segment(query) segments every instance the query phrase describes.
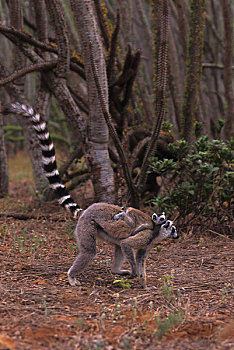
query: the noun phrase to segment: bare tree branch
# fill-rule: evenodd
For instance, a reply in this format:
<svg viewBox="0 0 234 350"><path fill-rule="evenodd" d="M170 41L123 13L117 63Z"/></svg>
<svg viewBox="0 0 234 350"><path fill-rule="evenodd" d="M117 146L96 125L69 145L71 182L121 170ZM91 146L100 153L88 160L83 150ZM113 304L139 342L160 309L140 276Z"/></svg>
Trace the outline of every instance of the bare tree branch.
<svg viewBox="0 0 234 350"><path fill-rule="evenodd" d="M16 71L3 79L0 79L0 86L3 86L29 73L36 71L44 71L53 68L57 65L57 60L54 60L50 62L46 62L35 64L28 66Z"/></svg>
<svg viewBox="0 0 234 350"><path fill-rule="evenodd" d="M224 69L224 65L213 63L202 63L202 67L203 69L208 68L214 68L223 70ZM234 70L234 66L232 66L231 69Z"/></svg>
<svg viewBox="0 0 234 350"><path fill-rule="evenodd" d="M15 29L17 28L5 26L4 25L0 23L0 32L3 34L11 34L18 38L19 39L34 46L45 50L50 52L57 53L59 53L58 52L57 48L54 47L48 44L47 44L35 39L28 34L28 33Z"/></svg>

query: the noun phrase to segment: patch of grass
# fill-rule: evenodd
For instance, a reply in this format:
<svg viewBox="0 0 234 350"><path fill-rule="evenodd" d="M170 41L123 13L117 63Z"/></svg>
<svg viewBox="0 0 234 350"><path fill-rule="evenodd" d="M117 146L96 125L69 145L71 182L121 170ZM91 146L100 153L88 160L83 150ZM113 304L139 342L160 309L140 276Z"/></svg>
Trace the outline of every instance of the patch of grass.
<svg viewBox="0 0 234 350"><path fill-rule="evenodd" d="M8 232L8 228L5 224L1 224L3 225L0 225L0 241L3 241L6 236L7 236Z"/></svg>
<svg viewBox="0 0 234 350"><path fill-rule="evenodd" d="M46 317L54 311L53 309L49 309L47 305L47 296L45 295L43 295L42 305L44 310L44 313Z"/></svg>
<svg viewBox="0 0 234 350"><path fill-rule="evenodd" d="M20 151L15 155L11 157L9 157L8 161L9 177L10 181L14 182L15 181L25 180L28 182L32 183L33 181L33 177L31 163L29 155L27 153Z"/></svg>
<svg viewBox="0 0 234 350"><path fill-rule="evenodd" d="M24 234L20 235L19 235L15 233L13 237L14 243L14 249L22 254L23 254L27 253L30 257L34 256L35 259L40 259L42 252L42 250L46 243L46 236L36 236L34 231L32 230L31 234L28 236L26 233L27 229L25 228L22 230Z"/></svg>
<svg viewBox="0 0 234 350"><path fill-rule="evenodd" d="M67 221L66 224L66 231L69 237L70 238L74 239L74 233L76 225L76 223L72 221Z"/></svg>
<svg viewBox="0 0 234 350"><path fill-rule="evenodd" d="M175 295L173 282L174 278L174 272L172 269L171 274L172 275L164 276L163 279L163 283L162 288L164 296L165 296L169 303L172 303L175 299Z"/></svg>
<svg viewBox="0 0 234 350"><path fill-rule="evenodd" d="M183 318L183 314L182 310L178 310L178 311L174 313L170 313L168 317L162 319L158 316L155 317L155 319L157 323L158 329L156 334L157 334L158 341L159 340L161 340L166 333L167 331L171 330L176 326L181 323L181 322Z"/></svg>
<svg viewBox="0 0 234 350"><path fill-rule="evenodd" d="M121 342L120 341L120 345L121 349L127 350L132 349L131 342L132 342L131 339L132 338L130 338L125 335L124 335Z"/></svg>
<svg viewBox="0 0 234 350"><path fill-rule="evenodd" d="M221 290L222 300L225 300L227 298L228 294L228 290L231 286L231 284L229 283L225 283L223 288Z"/></svg>

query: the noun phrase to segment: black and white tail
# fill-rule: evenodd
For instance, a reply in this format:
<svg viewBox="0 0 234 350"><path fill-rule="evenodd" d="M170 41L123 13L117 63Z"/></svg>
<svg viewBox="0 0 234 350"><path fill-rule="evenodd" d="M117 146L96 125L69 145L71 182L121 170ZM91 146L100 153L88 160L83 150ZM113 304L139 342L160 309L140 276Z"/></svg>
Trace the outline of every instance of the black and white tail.
<svg viewBox="0 0 234 350"><path fill-rule="evenodd" d="M41 147L42 151L42 157L43 167L51 188L55 191L59 204L66 208L67 210L71 212L74 217L76 217L79 211L82 210L74 201L71 197L66 188L62 183L60 175L58 171L55 156L55 151L54 146L49 134L46 123L44 122L39 114L35 112L33 108L17 102L13 104L6 106L2 108L2 113L5 114L14 113L22 116L29 119L34 129L37 134Z"/></svg>

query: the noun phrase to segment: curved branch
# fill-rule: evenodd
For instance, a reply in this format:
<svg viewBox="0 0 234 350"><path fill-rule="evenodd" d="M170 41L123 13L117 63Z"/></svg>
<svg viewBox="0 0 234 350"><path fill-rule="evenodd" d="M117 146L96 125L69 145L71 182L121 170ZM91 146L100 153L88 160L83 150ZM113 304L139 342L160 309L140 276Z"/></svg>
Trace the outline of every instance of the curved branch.
<svg viewBox="0 0 234 350"><path fill-rule="evenodd" d="M224 65L213 63L202 63L202 67L203 69L208 68L214 68L223 70L224 69ZM233 65L231 69L234 70L234 66Z"/></svg>
<svg viewBox="0 0 234 350"><path fill-rule="evenodd" d="M5 34L10 34L15 36L20 40L28 43L32 45L50 52L57 53L59 53L58 52L57 48L50 46L52 45L47 44L35 39L25 32L18 30L13 27L11 27L5 26L0 23L0 33Z"/></svg>
<svg viewBox="0 0 234 350"><path fill-rule="evenodd" d="M0 79L0 86L3 86L11 82L16 79L34 71L41 71L50 69L55 67L57 63L57 60L53 60L55 61L41 63L35 64L33 64L29 66L27 66L21 69L16 71L13 73L2 79Z"/></svg>
<svg viewBox="0 0 234 350"><path fill-rule="evenodd" d="M9 40L13 41L15 45L17 45L16 41L13 38L17 39L24 42L32 45L41 49L58 54L58 49L40 41L33 38L28 34L24 32L18 30L12 27L8 27L3 25L0 23L0 33L1 33L6 36ZM70 69L75 72L79 74L83 79L87 79L85 77L85 73L83 67L72 57L71 56L70 63Z"/></svg>

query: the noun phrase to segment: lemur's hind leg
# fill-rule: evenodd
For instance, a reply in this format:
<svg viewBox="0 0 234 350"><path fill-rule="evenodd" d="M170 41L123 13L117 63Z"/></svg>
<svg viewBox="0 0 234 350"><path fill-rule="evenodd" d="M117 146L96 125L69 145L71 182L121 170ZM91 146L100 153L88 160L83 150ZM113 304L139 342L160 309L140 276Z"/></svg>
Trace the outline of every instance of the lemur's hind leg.
<svg viewBox="0 0 234 350"><path fill-rule="evenodd" d="M80 285L80 283L77 279L76 276L85 269L88 265L94 258L96 255L96 250L94 251L86 251L84 250L80 252L78 256L68 271L68 278L69 282L72 286L79 285Z"/></svg>
<svg viewBox="0 0 234 350"><path fill-rule="evenodd" d="M123 263L125 259L124 255L123 254L120 246L116 245L114 247L114 258L111 270L114 274L126 275L130 275L130 271L129 270L121 269Z"/></svg>
<svg viewBox="0 0 234 350"><path fill-rule="evenodd" d="M136 264L134 255L132 249L129 244L125 243L126 240L123 240L121 243L121 249L123 253L123 254L129 262L131 266L131 277L135 277L137 273L136 272Z"/></svg>
<svg viewBox="0 0 234 350"><path fill-rule="evenodd" d="M139 281L141 285L145 290L146 288L146 277L145 264L147 256L147 252L146 249L139 249L136 253L136 261L138 277L139 277Z"/></svg>
<svg viewBox="0 0 234 350"><path fill-rule="evenodd" d="M70 284L74 286L75 285L80 285L80 283L77 279L76 277L83 271L94 258L96 255L96 238L93 232L95 229L91 227L88 228L91 229L86 231L86 235L80 234L76 232L78 245L79 253L76 259L68 271L68 279ZM79 226L79 224L76 229L78 232Z"/></svg>

